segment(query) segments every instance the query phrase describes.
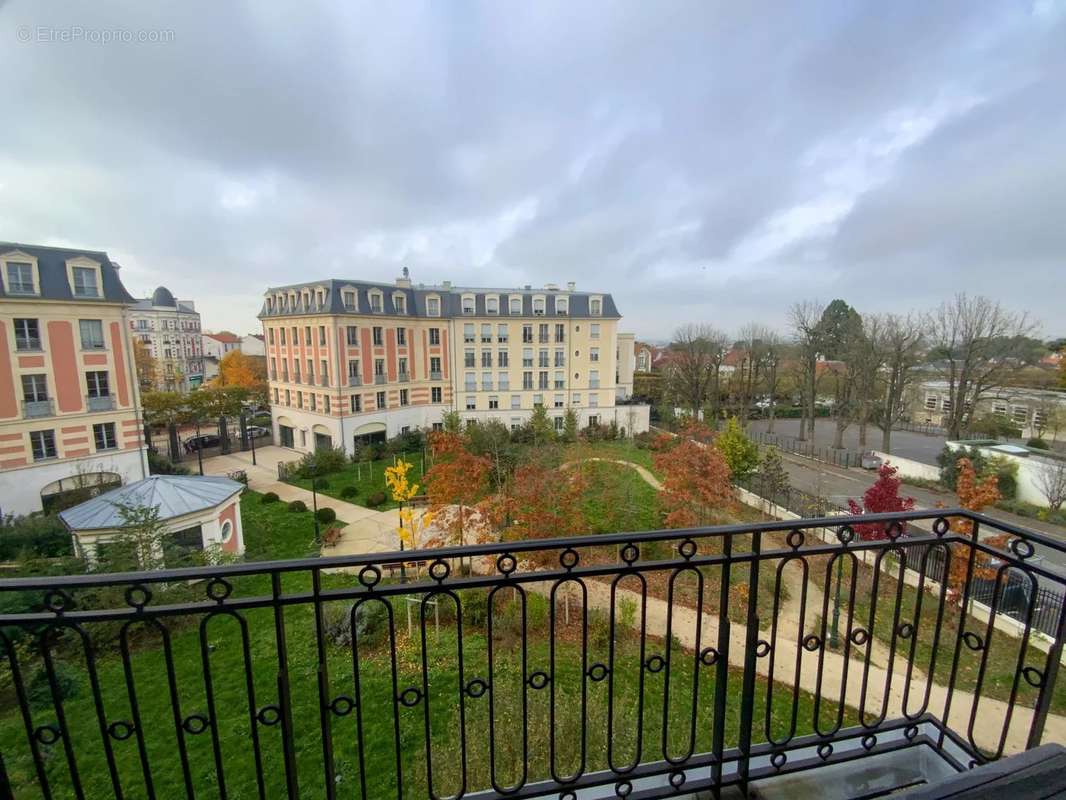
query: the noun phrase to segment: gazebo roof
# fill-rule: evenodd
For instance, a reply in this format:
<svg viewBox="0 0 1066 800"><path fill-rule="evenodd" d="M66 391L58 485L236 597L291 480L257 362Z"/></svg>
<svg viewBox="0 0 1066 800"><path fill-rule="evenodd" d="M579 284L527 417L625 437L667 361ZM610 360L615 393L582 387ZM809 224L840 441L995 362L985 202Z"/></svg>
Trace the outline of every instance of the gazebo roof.
<svg viewBox="0 0 1066 800"><path fill-rule="evenodd" d="M116 529L125 526L119 506L146 507L158 507L160 520L166 520L205 510L219 505L244 488L242 483L221 476L156 475L107 492L60 513L60 519L70 530Z"/></svg>

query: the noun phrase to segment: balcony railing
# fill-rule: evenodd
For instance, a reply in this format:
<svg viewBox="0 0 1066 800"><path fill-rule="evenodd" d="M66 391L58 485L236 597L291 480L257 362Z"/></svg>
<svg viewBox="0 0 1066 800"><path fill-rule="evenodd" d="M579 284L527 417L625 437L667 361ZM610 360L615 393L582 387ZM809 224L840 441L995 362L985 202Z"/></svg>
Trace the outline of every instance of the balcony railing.
<svg viewBox="0 0 1066 800"><path fill-rule="evenodd" d="M24 418L36 418L54 416L54 399L35 400L32 401L28 400L24 401Z"/></svg>
<svg viewBox="0 0 1066 800"><path fill-rule="evenodd" d="M387 382L387 378L385 374L374 374L374 380L375 384L384 384Z"/></svg>
<svg viewBox="0 0 1066 800"><path fill-rule="evenodd" d="M442 371L430 371L430 380L437 381L442 380Z"/></svg>
<svg viewBox="0 0 1066 800"><path fill-rule="evenodd" d="M1063 735L1066 705L1056 691L1066 618L1059 604L1054 636L1039 640L1032 624L1040 586L1062 587L1063 542L969 512L938 510L511 542L308 560L234 564L146 572L0 579L0 640L9 701L0 713L7 735L1 780L13 796L121 796L148 787L180 786L182 795L361 797L675 797L776 783L827 766L825 782L848 781L870 764L884 782L830 796L877 796L930 777L885 777L884 763L949 775ZM1012 575L1028 588L1021 613L1008 620L1002 612ZM982 612L973 603L976 586L994 587ZM940 584L929 574L934 552L947 564ZM81 677L84 691L68 691L60 675Z"/></svg>
<svg viewBox="0 0 1066 800"><path fill-rule="evenodd" d="M360 375L353 375L351 373L348 377L348 387L357 387L362 385L362 380Z"/></svg>
<svg viewBox="0 0 1066 800"><path fill-rule="evenodd" d="M410 378L409 373L405 372L399 372L398 375L398 382L409 382Z"/></svg>
<svg viewBox="0 0 1066 800"><path fill-rule="evenodd" d="M329 381L327 375L322 375L319 379L319 385L324 387L329 386Z"/></svg>
<svg viewBox="0 0 1066 800"><path fill-rule="evenodd" d="M88 411L92 412L109 411L114 409L115 405L115 398L113 394L103 394L105 395L86 396L86 407Z"/></svg>

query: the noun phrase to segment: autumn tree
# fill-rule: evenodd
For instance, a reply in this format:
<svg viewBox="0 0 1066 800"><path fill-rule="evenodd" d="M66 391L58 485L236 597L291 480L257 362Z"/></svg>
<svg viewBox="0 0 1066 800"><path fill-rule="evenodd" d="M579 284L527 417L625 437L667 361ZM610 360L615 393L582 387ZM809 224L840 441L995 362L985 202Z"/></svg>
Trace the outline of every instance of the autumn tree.
<svg viewBox="0 0 1066 800"><path fill-rule="evenodd" d="M951 405L944 424L949 439L958 439L969 428L973 411L982 399L1008 382L1014 374L1026 365L1033 355L1029 335L1036 328L1025 313L1016 313L1003 308L999 302L982 296L972 297L960 292L954 299L945 302L926 319L931 361L942 365L941 374L947 382Z"/></svg>
<svg viewBox="0 0 1066 800"><path fill-rule="evenodd" d="M734 479L741 480L749 476L757 467L759 463L759 454L757 445L750 440L741 427L736 417L731 417L723 432L718 435L715 441L715 446L721 453Z"/></svg>
<svg viewBox="0 0 1066 800"><path fill-rule="evenodd" d="M264 393L266 386L266 370L262 359L246 355L238 350L232 350L224 355L218 364L219 374L212 380L210 385L217 388L239 387L255 393Z"/></svg>
<svg viewBox="0 0 1066 800"><path fill-rule="evenodd" d="M431 512L435 515L437 527L444 530L449 541L461 545L465 544L465 535L477 513L475 505L485 493L491 465L488 458L471 453L467 448L465 438L460 434L442 430L430 432L429 445L433 458L433 465L424 477Z"/></svg>
<svg viewBox="0 0 1066 800"><path fill-rule="evenodd" d="M418 494L420 486L407 477L414 465L404 460L398 460L394 465L386 468L384 474L384 480L393 501L399 504L399 524L397 531L401 546L410 549L417 549L424 546L436 546L436 542L425 539L425 534L429 531L434 520L434 514L432 509L417 515L410 503Z"/></svg>
<svg viewBox="0 0 1066 800"><path fill-rule="evenodd" d="M898 470L885 462L878 470L878 479L864 492L861 505L853 499L848 500L849 512L854 515L909 511L914 508L915 500L911 497L901 497L899 492L902 482L896 475ZM887 538L890 523L879 522L854 525L854 532L863 540L879 540Z"/></svg>
<svg viewBox="0 0 1066 800"><path fill-rule="evenodd" d="M662 475L661 503L666 513L665 524L673 529L711 524L721 518L723 511L732 504L734 497L729 466L719 450L687 438L675 440L674 446L657 453L654 460L657 471Z"/></svg>
<svg viewBox="0 0 1066 800"><path fill-rule="evenodd" d="M142 395L154 390L158 382L158 371L156 362L145 343L139 339L133 338L133 354L138 383Z"/></svg>
<svg viewBox="0 0 1066 800"><path fill-rule="evenodd" d="M482 504L482 508L505 540L524 540L576 535L585 532L587 527L582 499L587 486L584 470L578 465L565 469L559 469L547 458L540 457L523 464L516 469L507 492L495 495Z"/></svg>
<svg viewBox="0 0 1066 800"><path fill-rule="evenodd" d="M967 458L960 458L957 463L956 493L960 507L977 513L1001 500L1001 496L995 474L980 479L972 462ZM952 545L948 581L953 597L960 599L968 578L968 565L971 549L968 544ZM988 580L995 579L997 571L988 555L978 550L974 560L973 577ZM974 530L972 520L954 516L949 523L952 531L970 537ZM1009 537L1004 534L982 538L982 544L996 548L1004 548Z"/></svg>

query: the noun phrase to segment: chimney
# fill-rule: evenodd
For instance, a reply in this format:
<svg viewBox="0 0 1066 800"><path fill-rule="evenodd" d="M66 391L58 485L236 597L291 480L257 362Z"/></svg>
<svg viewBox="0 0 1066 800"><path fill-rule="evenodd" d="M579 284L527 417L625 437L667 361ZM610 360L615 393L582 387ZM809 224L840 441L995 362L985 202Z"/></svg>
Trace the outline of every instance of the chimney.
<svg viewBox="0 0 1066 800"><path fill-rule="evenodd" d="M452 285L450 280L446 280L442 282L442 288L448 290L449 288L450 290Z"/></svg>
<svg viewBox="0 0 1066 800"><path fill-rule="evenodd" d="M531 290L531 288L532 288L530 284L526 284L525 286L524 284L524 290Z"/></svg>
<svg viewBox="0 0 1066 800"><path fill-rule="evenodd" d="M549 291L558 291L558 285L554 283L545 283L545 289Z"/></svg>
<svg viewBox="0 0 1066 800"><path fill-rule="evenodd" d="M577 284L573 281L569 281L567 284L567 290L571 292L575 291L576 285Z"/></svg>
<svg viewBox="0 0 1066 800"><path fill-rule="evenodd" d="M395 282L397 287L405 288L409 288L412 286L409 274L409 269L405 266L402 270L402 277L398 277Z"/></svg>

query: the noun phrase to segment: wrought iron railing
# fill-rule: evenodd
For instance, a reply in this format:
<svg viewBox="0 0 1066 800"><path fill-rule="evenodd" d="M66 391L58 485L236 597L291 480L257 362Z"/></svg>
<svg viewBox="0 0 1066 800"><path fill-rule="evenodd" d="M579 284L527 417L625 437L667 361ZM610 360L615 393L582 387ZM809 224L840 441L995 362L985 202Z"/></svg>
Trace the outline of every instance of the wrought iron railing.
<svg viewBox="0 0 1066 800"><path fill-rule="evenodd" d="M1034 631L1032 604L1010 634L998 625L1004 589L994 587L986 620L971 615L971 590L977 578L1003 588L1015 577L1035 587L1064 580L1033 553L1066 551L1060 541L968 512L941 510L524 541L356 556L171 569L150 572L0 579L0 783L3 796L194 796L574 798L582 788L620 797L649 798L693 793L858 759L925 746L958 771L1064 733L1066 701L1055 689L1066 618L1060 611L1053 639ZM944 560L943 583L927 574L933 553Z"/></svg>

